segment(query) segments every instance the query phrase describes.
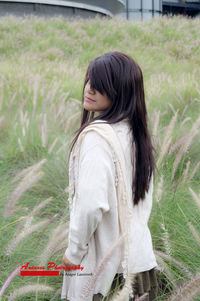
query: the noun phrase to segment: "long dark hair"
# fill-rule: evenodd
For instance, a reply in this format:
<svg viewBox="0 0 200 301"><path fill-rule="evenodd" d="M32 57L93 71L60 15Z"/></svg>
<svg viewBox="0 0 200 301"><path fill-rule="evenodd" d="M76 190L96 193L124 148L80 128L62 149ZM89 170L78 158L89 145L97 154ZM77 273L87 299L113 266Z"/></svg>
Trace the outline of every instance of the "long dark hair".
<svg viewBox="0 0 200 301"><path fill-rule="evenodd" d="M84 101L84 90L88 81L90 81L90 87L92 90L96 90L103 95L106 94L111 101L111 106L96 117L94 117L95 112L88 111L83 108L80 128L78 129L70 150L71 152L78 137L82 130L94 120L105 120L105 122L110 124L115 123L127 118L132 129L133 141L135 148L135 172L133 176L132 190L133 192L133 201L135 205L139 203L139 201L144 199L145 195L145 191L148 191L152 173L155 173L155 162L153 152L155 150L152 144L149 130L147 124L147 115L143 83L143 74L138 64L129 56L121 52L115 51L103 54L91 61L86 72L82 94L82 104Z"/></svg>

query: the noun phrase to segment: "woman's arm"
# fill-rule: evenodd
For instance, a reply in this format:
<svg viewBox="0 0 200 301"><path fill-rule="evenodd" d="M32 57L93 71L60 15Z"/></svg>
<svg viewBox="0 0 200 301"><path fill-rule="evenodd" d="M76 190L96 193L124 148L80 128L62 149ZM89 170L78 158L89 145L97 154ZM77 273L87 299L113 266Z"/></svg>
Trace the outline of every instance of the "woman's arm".
<svg viewBox="0 0 200 301"><path fill-rule="evenodd" d="M80 157L80 161L78 185L78 193L73 201L75 202L73 212L70 217L68 247L65 253L67 260L76 265L80 264L84 255L88 252L88 242L95 231L98 225L101 221L104 213L109 211L110 208L109 203L109 187L114 184L115 176L115 168L110 147L106 141L96 133L92 132L88 132L85 137L82 146Z"/></svg>
<svg viewBox="0 0 200 301"><path fill-rule="evenodd" d="M66 267L74 267L77 265L72 264L68 259L64 253L62 260L62 265Z"/></svg>

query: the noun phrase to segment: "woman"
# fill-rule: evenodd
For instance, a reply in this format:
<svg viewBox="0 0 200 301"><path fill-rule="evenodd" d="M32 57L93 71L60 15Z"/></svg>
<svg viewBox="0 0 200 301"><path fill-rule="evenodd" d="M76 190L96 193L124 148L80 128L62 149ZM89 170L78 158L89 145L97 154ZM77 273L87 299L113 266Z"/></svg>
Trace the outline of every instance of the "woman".
<svg viewBox="0 0 200 301"><path fill-rule="evenodd" d="M129 55L116 51L101 55L90 62L85 77L83 92L83 109L81 125L72 145L69 169L69 180L73 172L74 183L70 185L69 190L75 192L73 202L70 197L70 222L68 242L68 247L63 257L63 265L67 267L74 267L80 265L84 267L83 271L69 272L64 274L61 298L72 301L94 301L100 300L107 295L110 290L124 283L125 271L131 270L137 274L133 294L139 296L147 292L146 300L155 300L157 293L158 286L155 269L158 265L153 251L151 235L147 224L152 209L153 176L155 165L150 134L148 130L142 71L138 65ZM102 268L95 279L95 271L115 243L119 240L122 227L122 223L125 219L131 223L123 227L128 229L129 245L124 243L124 249L119 245L114 248L111 255ZM119 186L125 192L127 197L123 199L119 195ZM92 298L88 294L88 287L93 288ZM129 299L134 300L133 296Z"/></svg>

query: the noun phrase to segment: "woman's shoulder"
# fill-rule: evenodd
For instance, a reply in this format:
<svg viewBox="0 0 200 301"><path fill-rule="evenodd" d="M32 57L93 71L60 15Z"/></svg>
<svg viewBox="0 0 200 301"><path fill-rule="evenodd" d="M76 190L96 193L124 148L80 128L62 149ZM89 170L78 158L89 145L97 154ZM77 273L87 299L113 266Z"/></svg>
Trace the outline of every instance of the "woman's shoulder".
<svg viewBox="0 0 200 301"><path fill-rule="evenodd" d="M87 131L84 135L82 142L81 149L82 152L85 153L88 151L96 148L97 149L110 151L110 147L108 143L104 137L100 135L97 131L93 130L89 131Z"/></svg>
<svg viewBox="0 0 200 301"><path fill-rule="evenodd" d="M116 132L119 134L125 135L130 134L131 134L131 127L127 119L124 119L120 121L115 123L111 124L112 127L115 131Z"/></svg>
<svg viewBox="0 0 200 301"><path fill-rule="evenodd" d="M90 149L94 148L95 146L104 150L111 152L111 146L108 140L112 138L108 135L107 129L106 131L102 131L101 135L101 131L97 130L96 131L94 127L91 131L86 126L86 130L82 141L82 145L81 147L83 152L87 151ZM130 127L127 119L123 119L122 121L116 123L110 124L110 125L119 136L120 139L123 145L125 143L127 139L127 135L129 132ZM101 121L98 125L98 129L102 127L104 127L104 121L102 120L95 120L95 122L92 122L91 125L94 123Z"/></svg>

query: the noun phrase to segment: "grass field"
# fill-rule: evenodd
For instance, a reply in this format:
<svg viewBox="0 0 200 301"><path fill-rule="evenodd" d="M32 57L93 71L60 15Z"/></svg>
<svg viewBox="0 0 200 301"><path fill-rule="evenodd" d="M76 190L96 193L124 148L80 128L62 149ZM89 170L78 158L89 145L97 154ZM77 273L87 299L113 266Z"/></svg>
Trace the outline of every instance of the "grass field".
<svg viewBox="0 0 200 301"><path fill-rule="evenodd" d="M121 51L131 55L140 66L143 72L147 110L149 115L149 125L157 153L156 160L159 172L156 176L153 197L153 205L149 224L156 256L161 270L159 274L160 296L157 300L200 300L200 158L199 154L200 144L200 19L189 19L182 17L164 17L146 22L119 19L105 20L97 18L90 20L78 19L71 21L58 17L47 19L34 17L20 18L9 16L0 19L0 218L0 262L1 268L0 287L6 282L6 289L0 292L1 300L60 300L60 292L62 284L62 277L22 277L16 272L10 275L17 267L28 262L35 266L45 265L49 260L60 264L67 245L69 210L67 199L68 173L67 159L74 132L79 126L82 106L81 97L84 76L89 62L94 58L104 53L115 50Z"/></svg>

